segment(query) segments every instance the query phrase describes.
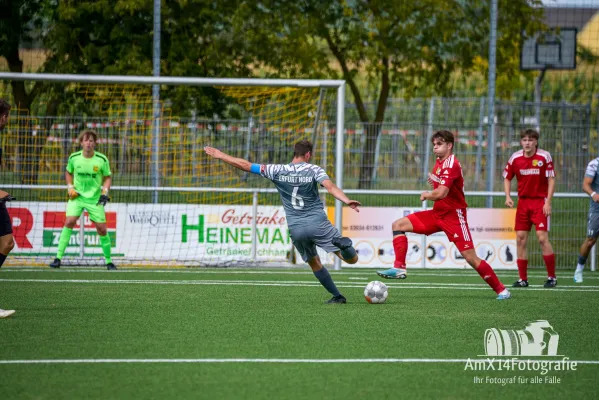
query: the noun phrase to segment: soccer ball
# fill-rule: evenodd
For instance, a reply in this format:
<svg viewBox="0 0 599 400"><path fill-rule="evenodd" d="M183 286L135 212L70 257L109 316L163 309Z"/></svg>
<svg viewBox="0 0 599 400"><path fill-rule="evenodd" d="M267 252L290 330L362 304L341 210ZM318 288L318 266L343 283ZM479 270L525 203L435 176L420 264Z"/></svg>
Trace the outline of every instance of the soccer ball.
<svg viewBox="0 0 599 400"><path fill-rule="evenodd" d="M381 304L385 302L388 296L388 287L383 283L379 281L373 281L368 283L364 290L364 296L367 301L372 304Z"/></svg>

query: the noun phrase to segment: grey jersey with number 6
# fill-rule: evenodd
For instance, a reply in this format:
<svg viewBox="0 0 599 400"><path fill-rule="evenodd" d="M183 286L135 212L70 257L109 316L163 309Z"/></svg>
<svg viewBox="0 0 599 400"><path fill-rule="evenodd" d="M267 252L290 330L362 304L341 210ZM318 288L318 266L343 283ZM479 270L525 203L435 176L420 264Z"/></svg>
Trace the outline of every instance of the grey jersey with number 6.
<svg viewBox="0 0 599 400"><path fill-rule="evenodd" d="M599 158L596 158L588 164L585 172L585 176L593 179L591 183L591 187L593 191L599 193ZM589 211L595 213L599 212L599 203L594 202L591 198L590 203L590 207Z"/></svg>
<svg viewBox="0 0 599 400"><path fill-rule="evenodd" d="M280 164L275 164L261 165L260 172L262 176L271 180L275 185L278 191L285 210L289 227L299 226L305 224L315 224L327 219L323 204L319 196L318 187L324 180L331 179L321 167L303 162L302 163Z"/></svg>

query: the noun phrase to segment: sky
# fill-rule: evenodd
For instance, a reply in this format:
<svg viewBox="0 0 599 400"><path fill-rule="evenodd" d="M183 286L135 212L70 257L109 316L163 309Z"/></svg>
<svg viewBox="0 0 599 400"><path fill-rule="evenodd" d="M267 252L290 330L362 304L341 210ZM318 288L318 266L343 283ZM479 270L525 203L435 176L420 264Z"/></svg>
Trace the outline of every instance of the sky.
<svg viewBox="0 0 599 400"><path fill-rule="evenodd" d="M574 7L595 8L599 8L599 0L542 0L545 5L549 7Z"/></svg>

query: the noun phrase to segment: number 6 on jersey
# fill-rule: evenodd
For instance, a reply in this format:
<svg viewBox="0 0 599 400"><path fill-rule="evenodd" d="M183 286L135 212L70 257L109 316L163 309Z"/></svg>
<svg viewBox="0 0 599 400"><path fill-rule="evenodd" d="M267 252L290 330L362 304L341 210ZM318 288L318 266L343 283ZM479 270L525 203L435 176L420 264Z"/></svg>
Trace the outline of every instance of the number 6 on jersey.
<svg viewBox="0 0 599 400"><path fill-rule="evenodd" d="M293 208L297 210L300 210L304 208L304 201L302 197L297 194L299 189L298 185L293 189L291 201Z"/></svg>

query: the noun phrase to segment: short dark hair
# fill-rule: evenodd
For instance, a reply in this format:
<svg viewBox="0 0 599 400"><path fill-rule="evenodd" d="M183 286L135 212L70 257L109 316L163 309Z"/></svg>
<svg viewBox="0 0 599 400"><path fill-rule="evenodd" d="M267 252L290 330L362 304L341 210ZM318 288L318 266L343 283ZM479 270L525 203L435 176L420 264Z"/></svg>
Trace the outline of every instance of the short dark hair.
<svg viewBox="0 0 599 400"><path fill-rule="evenodd" d="M87 129L83 131L80 134L78 138L78 142L80 143L87 137L92 137L97 144L98 138L98 136L95 130Z"/></svg>
<svg viewBox="0 0 599 400"><path fill-rule="evenodd" d="M4 99L0 99L0 116L7 115L11 109L11 105L5 100Z"/></svg>
<svg viewBox="0 0 599 400"><path fill-rule="evenodd" d="M455 146L455 138L453 133L447 130L441 130L436 132L432 135L431 142L435 142L435 139L439 139L446 143L450 143Z"/></svg>
<svg viewBox="0 0 599 400"><path fill-rule="evenodd" d="M305 156L308 152L312 153L313 149L313 146L311 142L307 140L301 140L294 145L294 157L300 157Z"/></svg>
<svg viewBox="0 0 599 400"><path fill-rule="evenodd" d="M538 131L533 129L528 129L521 131L520 136L521 139L528 137L535 139L538 141L540 136Z"/></svg>

